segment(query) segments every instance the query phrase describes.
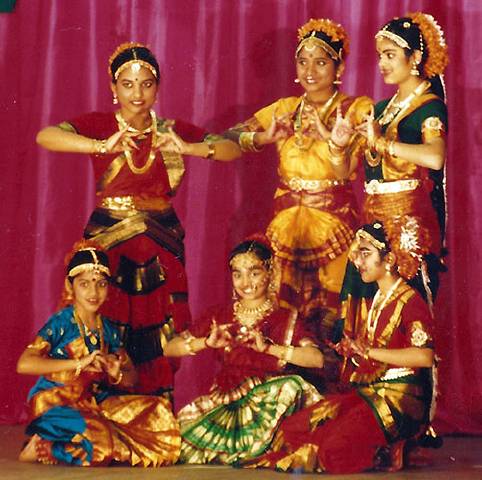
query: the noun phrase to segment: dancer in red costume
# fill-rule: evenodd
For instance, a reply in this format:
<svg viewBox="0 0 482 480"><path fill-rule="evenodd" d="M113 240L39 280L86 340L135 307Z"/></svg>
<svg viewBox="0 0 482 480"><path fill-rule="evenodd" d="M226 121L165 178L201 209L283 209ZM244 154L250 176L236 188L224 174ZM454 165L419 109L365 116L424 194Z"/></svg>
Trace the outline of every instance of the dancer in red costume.
<svg viewBox="0 0 482 480"><path fill-rule="evenodd" d="M162 151L169 132L176 132L185 142L185 154L218 159L230 159L229 141L207 136L202 130L182 121L159 118L152 109L156 98L160 76L158 62L150 50L143 45L131 43L119 46L110 58L109 65L113 103L120 105L117 111L105 113L93 112L55 126L49 126L40 131L37 138L38 143L49 150L90 154L97 187L95 208L86 227L84 236L107 250L111 265L113 287L102 312L127 324L126 347L139 372L138 391L142 393L165 394L169 396L172 390L176 360L168 361L163 355L163 346L175 333L183 330L189 325L190 315L187 300L187 286L184 264L183 229L170 202L182 180L185 169L182 156L178 153Z"/></svg>

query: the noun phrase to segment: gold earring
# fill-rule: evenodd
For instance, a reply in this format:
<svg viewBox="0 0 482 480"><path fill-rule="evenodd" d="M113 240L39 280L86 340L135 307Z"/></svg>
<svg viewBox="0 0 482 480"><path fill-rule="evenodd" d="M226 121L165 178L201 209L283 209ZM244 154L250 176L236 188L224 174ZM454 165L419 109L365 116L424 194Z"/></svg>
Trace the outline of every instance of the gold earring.
<svg viewBox="0 0 482 480"><path fill-rule="evenodd" d="M336 75L336 79L333 82L334 85L341 85L342 83L341 76L338 72Z"/></svg>
<svg viewBox="0 0 482 480"><path fill-rule="evenodd" d="M117 96L118 95L114 94L113 95L112 103L115 105L117 105L119 103L118 100Z"/></svg>
<svg viewBox="0 0 482 480"><path fill-rule="evenodd" d="M294 83L299 84L300 82L300 81L297 77L295 80L294 78Z"/></svg>
<svg viewBox="0 0 482 480"><path fill-rule="evenodd" d="M420 71L419 73L418 66L419 62L415 61L412 63L412 67L410 73L413 76L420 76Z"/></svg>

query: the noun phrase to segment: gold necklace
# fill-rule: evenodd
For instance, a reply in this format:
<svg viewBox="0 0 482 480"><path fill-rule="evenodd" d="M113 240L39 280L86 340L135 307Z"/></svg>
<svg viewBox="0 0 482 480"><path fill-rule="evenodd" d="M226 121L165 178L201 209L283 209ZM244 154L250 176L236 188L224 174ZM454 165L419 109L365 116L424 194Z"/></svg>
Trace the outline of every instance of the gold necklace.
<svg viewBox="0 0 482 480"><path fill-rule="evenodd" d="M154 111L150 109L151 122L151 126L146 129L141 131L129 126L119 112L116 113L116 117L120 130L127 128L127 130L131 129L130 131L143 135L145 133L152 132L150 149L147 160L142 167L137 167L133 161L132 152L128 149L124 149L124 155L127 161L127 163L132 173L139 175L144 173L150 169L156 157L156 151L154 147L155 136L157 132L157 117Z"/></svg>
<svg viewBox="0 0 482 480"><path fill-rule="evenodd" d="M395 102L399 94L399 91L392 97L386 107L381 114L377 120L380 125L385 125L389 124L407 108L415 98L425 92L430 85L429 81L424 81L416 87L405 99L399 102Z"/></svg>
<svg viewBox="0 0 482 480"><path fill-rule="evenodd" d="M392 286L380 302L381 290L379 289L374 296L372 304L368 313L367 320L367 330L369 345L373 345L375 334L378 324L379 318L388 301L396 290L402 281L401 276Z"/></svg>
<svg viewBox="0 0 482 480"><path fill-rule="evenodd" d="M298 148L302 150L306 150L309 149L313 142L313 138L310 138L308 144L305 141L305 136L303 133L303 128L302 121L303 113L306 103L306 92L302 98L293 124L295 139L296 137L295 143ZM339 90L335 90L331 97L324 103L320 110L315 108L317 114L321 121L323 121L325 115L337 96Z"/></svg>
<svg viewBox="0 0 482 480"><path fill-rule="evenodd" d="M74 318L77 324L79 331L81 337L86 345L87 347L86 338L89 338L90 345L96 346L98 342L97 338L92 330L89 329L83 322L75 308L74 309ZM96 322L96 329L99 335L100 345L100 351L103 352L104 350L104 337L102 324L102 320L100 314L97 314L95 324Z"/></svg>
<svg viewBox="0 0 482 480"><path fill-rule="evenodd" d="M240 301L235 302L233 306L234 316L239 323L246 327L251 326L255 324L273 310L273 302L268 297L262 304L256 307L252 308L247 307L243 306Z"/></svg>

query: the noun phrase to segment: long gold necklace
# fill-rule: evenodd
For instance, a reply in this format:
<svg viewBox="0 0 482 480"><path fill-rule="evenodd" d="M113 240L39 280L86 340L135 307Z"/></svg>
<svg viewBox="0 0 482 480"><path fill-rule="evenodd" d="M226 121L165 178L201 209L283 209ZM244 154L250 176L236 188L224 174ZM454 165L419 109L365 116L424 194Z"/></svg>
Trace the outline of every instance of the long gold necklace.
<svg viewBox="0 0 482 480"><path fill-rule="evenodd" d="M98 340L94 332L87 327L82 320L74 307L74 318L77 324L79 331L81 337L86 345L87 347L86 338L88 338L90 343L95 347L98 342ZM96 314L95 327L97 332L98 332L100 344L100 351L103 352L104 350L104 336L102 324L102 320L100 314Z"/></svg>
<svg viewBox="0 0 482 480"><path fill-rule="evenodd" d="M424 81L416 87L405 99L399 102L395 102L399 94L399 91L392 97L386 107L381 114L377 120L380 125L385 125L389 124L407 108L416 97L421 95L430 85L429 81Z"/></svg>
<svg viewBox="0 0 482 480"><path fill-rule="evenodd" d="M367 330L369 345L373 345L375 334L378 324L379 318L388 301L396 290L402 281L401 276L392 286L380 302L381 290L379 289L374 296L372 304L368 313L367 322Z"/></svg>
<svg viewBox="0 0 482 480"><path fill-rule="evenodd" d="M156 151L154 147L156 132L157 134L157 117L154 111L150 109L151 126L141 131L129 126L125 119L121 116L120 112L116 112L116 117L120 130L127 128L127 130L144 136L139 138L145 138L146 133L152 132L150 150L145 164L141 167L136 166L133 161L132 152L128 149L124 149L124 156L126 157L127 163L132 173L139 175L144 173L150 169L156 157Z"/></svg>
<svg viewBox="0 0 482 480"><path fill-rule="evenodd" d="M310 147L313 142L313 139L309 139L310 141L306 144L305 137L303 130L303 126L302 122L303 114L306 103L306 92L303 96L298 109L296 115L293 126L294 130L295 139L295 143L298 148L302 150L306 150ZM317 114L321 121L324 121L324 117L330 107L333 103L338 94L338 89L333 94L323 105L320 110L316 110Z"/></svg>

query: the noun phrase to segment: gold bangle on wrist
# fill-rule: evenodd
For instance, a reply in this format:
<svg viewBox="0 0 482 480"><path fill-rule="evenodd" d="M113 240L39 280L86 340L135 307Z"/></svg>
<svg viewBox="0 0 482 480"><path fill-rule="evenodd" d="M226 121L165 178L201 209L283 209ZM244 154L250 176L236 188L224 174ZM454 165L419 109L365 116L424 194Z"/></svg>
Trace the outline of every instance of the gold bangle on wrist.
<svg viewBox="0 0 482 480"><path fill-rule="evenodd" d="M82 364L80 359L79 358L76 362L75 371L74 375L77 377L79 376L82 370Z"/></svg>
<svg viewBox="0 0 482 480"><path fill-rule="evenodd" d="M208 150L208 152L205 158L208 159L212 159L215 155L216 152L215 145L212 143L207 142Z"/></svg>
<svg viewBox="0 0 482 480"><path fill-rule="evenodd" d="M294 350L294 346L290 345L285 347L282 353L282 357L281 358L284 362L289 363L292 359Z"/></svg>
<svg viewBox="0 0 482 480"><path fill-rule="evenodd" d="M240 147L243 152L257 152L261 151L261 148L257 147L255 144L254 138L256 134L256 132L241 132L239 136L238 141Z"/></svg>
<svg viewBox="0 0 482 480"><path fill-rule="evenodd" d="M375 149L377 153L383 157L387 152L388 147L388 143L386 139L384 137L380 137L376 140L375 145Z"/></svg>
<svg viewBox="0 0 482 480"><path fill-rule="evenodd" d="M190 336L186 338L185 339L185 347L188 355L192 356L196 354L196 353L191 345L194 340L195 337L194 336Z"/></svg>
<svg viewBox="0 0 482 480"><path fill-rule="evenodd" d="M397 157L394 150L395 144L395 140L393 140L389 142L388 147L388 154L391 156L389 157L395 158Z"/></svg>
<svg viewBox="0 0 482 480"><path fill-rule="evenodd" d="M94 154L99 155L103 155L107 153L107 149L106 145L107 141L106 139L102 140L93 139L94 145Z"/></svg>
<svg viewBox="0 0 482 480"><path fill-rule="evenodd" d="M365 158L367 162L370 167L375 167L379 165L381 161L380 155L376 152L373 153L371 149L367 148L365 151Z"/></svg>
<svg viewBox="0 0 482 480"><path fill-rule="evenodd" d="M328 147L331 153L336 156L344 155L345 150L344 146L337 145L330 137L327 141Z"/></svg>

